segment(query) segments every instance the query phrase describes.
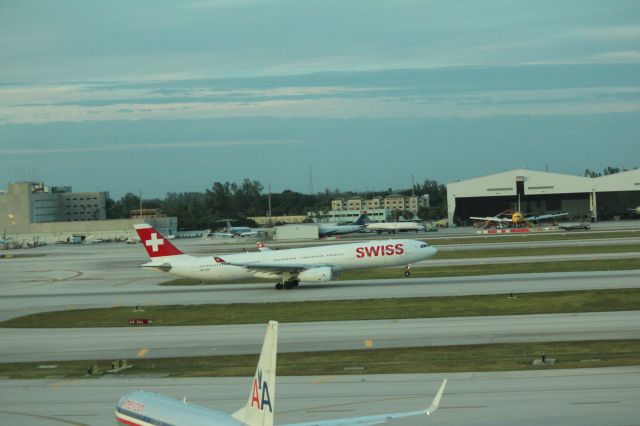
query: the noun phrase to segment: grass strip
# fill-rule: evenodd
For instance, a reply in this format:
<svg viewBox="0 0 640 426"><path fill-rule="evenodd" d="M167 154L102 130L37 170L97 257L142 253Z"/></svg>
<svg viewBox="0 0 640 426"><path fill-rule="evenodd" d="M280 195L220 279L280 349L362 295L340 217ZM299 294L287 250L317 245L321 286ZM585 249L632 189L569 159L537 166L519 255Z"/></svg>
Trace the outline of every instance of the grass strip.
<svg viewBox="0 0 640 426"><path fill-rule="evenodd" d="M590 246L554 247L507 248L505 249L487 249L483 250L477 249L464 249L452 251L439 251L432 259L452 259L475 258L503 257L526 256L544 256L561 255L584 254L621 253L640 252L640 244L630 244L628 245Z"/></svg>
<svg viewBox="0 0 640 426"><path fill-rule="evenodd" d="M625 270L635 270L640 269L640 258L636 259L603 259L593 260L559 261L511 263L507 258L504 263L496 264L486 264L439 266L411 268L411 278L429 278L492 275L519 274L534 273L583 272ZM346 280L387 279L401 278L402 274L398 268L386 268L386 269L346 271L340 278Z"/></svg>
<svg viewBox="0 0 640 426"><path fill-rule="evenodd" d="M176 326L267 323L270 319L282 322L297 322L363 320L478 316L541 314L572 312L596 312L640 310L640 289L629 289L522 293L497 295L348 300L326 301L254 303L190 305L146 306L142 312L130 307L102 308L39 313L0 322L0 327L23 328L115 327L128 325L129 318L145 318L153 321L153 326Z"/></svg>
<svg viewBox="0 0 640 426"><path fill-rule="evenodd" d="M627 238L640 236L640 230L636 229L631 229L623 231L602 231L580 232L559 232L537 233L494 235L478 235L466 237L440 237L435 233L431 236L420 236L416 239L432 242L435 245L466 244L471 243L494 243L544 241L587 240L597 239L618 238ZM403 234L409 238L413 238L411 233Z"/></svg>
<svg viewBox="0 0 640 426"><path fill-rule="evenodd" d="M413 373L532 370L564 368L604 367L640 365L640 340L609 340L595 341L494 344L357 350L299 353L278 353L277 370L280 376L371 374L404 374ZM134 367L118 372L117 376L137 376L146 375L176 377L205 377L244 376L248 378L254 374L259 355L239 355L184 358L135 359L127 362ZM87 377L87 368L92 365L98 367L96 377L110 375L105 371L111 367L111 360L79 361L49 362L42 367L44 363L0 363L0 376L16 379L35 379L51 377L64 378ZM543 353L547 359L556 359L555 365L538 366L533 364L534 359L540 358Z"/></svg>

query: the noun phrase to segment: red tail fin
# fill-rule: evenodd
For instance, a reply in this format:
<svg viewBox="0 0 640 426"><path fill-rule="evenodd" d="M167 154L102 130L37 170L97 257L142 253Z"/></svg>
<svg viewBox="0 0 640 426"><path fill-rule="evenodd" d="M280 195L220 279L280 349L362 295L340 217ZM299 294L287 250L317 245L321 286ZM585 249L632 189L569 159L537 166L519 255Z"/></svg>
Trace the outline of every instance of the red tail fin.
<svg viewBox="0 0 640 426"><path fill-rule="evenodd" d="M180 255L184 253L178 249L168 240L157 231L147 224L136 224L134 227L142 243L145 247L149 256L152 258L157 257L162 257Z"/></svg>

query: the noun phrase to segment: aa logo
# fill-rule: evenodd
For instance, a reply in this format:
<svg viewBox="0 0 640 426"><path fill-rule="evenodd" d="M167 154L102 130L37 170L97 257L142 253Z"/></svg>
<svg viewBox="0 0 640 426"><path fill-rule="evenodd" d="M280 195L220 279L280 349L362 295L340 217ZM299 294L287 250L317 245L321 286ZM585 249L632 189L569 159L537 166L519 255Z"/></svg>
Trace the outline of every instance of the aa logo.
<svg viewBox="0 0 640 426"><path fill-rule="evenodd" d="M256 403L258 410L263 410L265 406L268 406L270 412L273 412L272 404L271 404L268 386L267 382L262 380L262 370L259 368L257 377L254 378L252 395L251 406L252 408Z"/></svg>

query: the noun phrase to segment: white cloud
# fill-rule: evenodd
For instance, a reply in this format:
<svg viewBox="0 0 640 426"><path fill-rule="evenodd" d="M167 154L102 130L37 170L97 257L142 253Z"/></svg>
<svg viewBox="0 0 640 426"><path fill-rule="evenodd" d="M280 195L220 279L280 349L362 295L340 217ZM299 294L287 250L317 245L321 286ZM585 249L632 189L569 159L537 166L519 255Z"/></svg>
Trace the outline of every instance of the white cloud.
<svg viewBox="0 0 640 426"><path fill-rule="evenodd" d="M194 119L261 116L280 117L438 117L455 116L472 117L502 115L582 114L627 112L640 110L640 87L606 87L536 90L497 90L439 94L411 93L410 87L395 95L386 88L369 88L347 89L336 87L283 87L263 90L255 89L242 89L224 92L207 89L194 89L180 97L214 96L213 100L202 102L178 102L167 96L167 102L147 103L146 98L150 96L147 92L139 92L140 99L133 98L126 103L107 103L103 105L57 104L0 105L0 114L7 123L24 124L36 124L56 122L108 121L117 120ZM48 90L47 96L69 99L69 93L74 94L74 90ZM232 93L250 96L247 100L215 100L215 95L225 96ZM26 91L26 98L33 100L32 91ZM362 91L366 96L348 96ZM81 89L82 99L90 99ZM126 93L130 95L135 91L127 89ZM385 89L383 95L377 92ZM112 92L106 91L111 96L115 96Z"/></svg>
<svg viewBox="0 0 640 426"><path fill-rule="evenodd" d="M640 62L640 51L636 50L629 50L625 51L617 51L605 53L595 56L596 61L613 62Z"/></svg>
<svg viewBox="0 0 640 426"><path fill-rule="evenodd" d="M186 149L209 148L252 146L275 146L300 144L300 141L290 140L227 140L225 141L211 141L189 142L163 143L145 143L122 145L89 146L75 147L49 148L0 148L0 155L28 155L26 156L78 153L144 150L151 149L155 150L160 149Z"/></svg>
<svg viewBox="0 0 640 426"><path fill-rule="evenodd" d="M635 42L640 38L640 26L609 26L611 27L587 28L583 28L570 30L565 33L565 36L575 38L595 40L615 41L628 40Z"/></svg>

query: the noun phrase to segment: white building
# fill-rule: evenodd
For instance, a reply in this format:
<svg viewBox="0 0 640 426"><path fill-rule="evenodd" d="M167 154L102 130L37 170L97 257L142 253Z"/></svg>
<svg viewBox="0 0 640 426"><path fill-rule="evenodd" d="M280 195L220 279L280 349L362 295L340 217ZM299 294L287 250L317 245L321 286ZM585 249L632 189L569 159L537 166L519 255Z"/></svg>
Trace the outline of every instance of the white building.
<svg viewBox="0 0 640 426"><path fill-rule="evenodd" d="M0 227L12 233L28 233L32 224L56 222L92 221L106 220L106 200L108 196L108 192L72 192L71 187L49 187L41 182L20 182L18 183L10 183L6 192L0 194Z"/></svg>
<svg viewBox="0 0 640 426"><path fill-rule="evenodd" d="M391 194L385 197L375 196L370 199L366 200L362 197L352 197L346 200L340 198L332 200L331 207L333 211L347 210L354 211L384 209L402 211L409 211L416 215L421 207L429 207L429 195L417 196L406 196L399 194Z"/></svg>
<svg viewBox="0 0 640 426"><path fill-rule="evenodd" d="M352 210L332 210L325 212L309 212L308 215L309 220L315 223L353 223L361 214L366 213L369 219L374 222L383 222L389 220L391 216L391 210L384 208L378 208L376 209L370 209L362 210L358 209Z"/></svg>
<svg viewBox="0 0 640 426"><path fill-rule="evenodd" d="M632 208L640 205L640 169L633 170L594 178L520 169L447 184L448 210L449 223L465 223L470 216L493 216L507 209L518 210L518 200L520 200L520 211L528 213L559 212L568 212L571 219L584 220L612 219L624 215L628 208Z"/></svg>

